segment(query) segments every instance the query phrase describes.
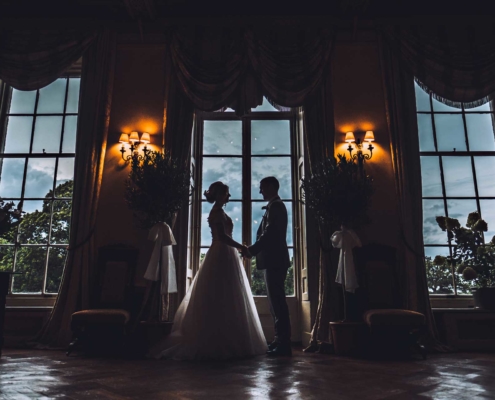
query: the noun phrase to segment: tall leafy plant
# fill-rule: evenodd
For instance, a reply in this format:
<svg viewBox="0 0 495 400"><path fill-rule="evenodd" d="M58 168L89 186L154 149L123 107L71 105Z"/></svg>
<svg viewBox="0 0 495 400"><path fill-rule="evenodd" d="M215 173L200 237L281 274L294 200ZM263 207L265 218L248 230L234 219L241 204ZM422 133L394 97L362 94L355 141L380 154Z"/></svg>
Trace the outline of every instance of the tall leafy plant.
<svg viewBox="0 0 495 400"><path fill-rule="evenodd" d="M190 178L190 171L181 164L167 152L155 151L149 151L142 159L134 157L131 162L131 171L125 183L125 201L143 228L150 228L158 222L164 222L171 223L173 215L181 208L191 191Z"/></svg>

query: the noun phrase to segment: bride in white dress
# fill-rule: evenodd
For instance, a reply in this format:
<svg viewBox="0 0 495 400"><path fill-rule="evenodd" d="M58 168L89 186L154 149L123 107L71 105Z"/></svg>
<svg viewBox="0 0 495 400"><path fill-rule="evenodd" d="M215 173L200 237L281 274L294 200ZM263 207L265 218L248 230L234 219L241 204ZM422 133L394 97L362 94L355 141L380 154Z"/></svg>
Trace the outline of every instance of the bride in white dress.
<svg viewBox="0 0 495 400"><path fill-rule="evenodd" d="M170 358L184 360L238 358L266 354L267 344L255 306L249 283L237 250L246 247L232 239L233 223L230 217L221 208L227 203L230 196L228 186L220 182L214 182L204 194L208 202L214 203L209 215L208 220L212 235L212 243L192 283L175 316L171 334L151 349L149 355L156 358Z"/></svg>

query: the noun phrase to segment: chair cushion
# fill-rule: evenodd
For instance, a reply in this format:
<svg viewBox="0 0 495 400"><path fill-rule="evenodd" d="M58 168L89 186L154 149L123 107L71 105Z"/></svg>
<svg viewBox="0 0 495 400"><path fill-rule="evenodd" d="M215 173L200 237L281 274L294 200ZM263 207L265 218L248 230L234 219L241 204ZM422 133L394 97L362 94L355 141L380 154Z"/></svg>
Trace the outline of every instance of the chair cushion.
<svg viewBox="0 0 495 400"><path fill-rule="evenodd" d="M71 318L73 323L77 323L79 324L84 323L107 324L118 324L125 325L129 321L130 317L129 312L125 310L121 309L92 309L88 310L84 310L73 313Z"/></svg>
<svg viewBox="0 0 495 400"><path fill-rule="evenodd" d="M408 326L417 327L422 326L425 322L425 316L418 312L400 309L373 309L366 311L363 315L363 319L368 326Z"/></svg>

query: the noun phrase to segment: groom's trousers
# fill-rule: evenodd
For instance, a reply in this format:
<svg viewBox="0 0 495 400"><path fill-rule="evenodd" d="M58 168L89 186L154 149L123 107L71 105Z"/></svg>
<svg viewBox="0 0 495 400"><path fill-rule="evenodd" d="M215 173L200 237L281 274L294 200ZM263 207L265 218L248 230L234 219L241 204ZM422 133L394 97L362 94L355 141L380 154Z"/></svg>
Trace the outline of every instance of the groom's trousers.
<svg viewBox="0 0 495 400"><path fill-rule="evenodd" d="M286 300L285 291L285 281L287 274L287 269L271 269L269 268L264 270L265 281L267 290L267 296L269 301L271 313L274 320L275 332L275 341L285 344L290 343L291 333L291 328L290 324L289 311Z"/></svg>

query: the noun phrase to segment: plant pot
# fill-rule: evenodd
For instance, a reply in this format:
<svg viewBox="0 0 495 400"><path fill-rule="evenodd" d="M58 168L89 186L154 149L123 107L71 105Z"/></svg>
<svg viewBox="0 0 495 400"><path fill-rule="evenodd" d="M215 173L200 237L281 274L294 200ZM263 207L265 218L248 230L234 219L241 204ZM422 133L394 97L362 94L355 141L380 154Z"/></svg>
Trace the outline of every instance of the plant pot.
<svg viewBox="0 0 495 400"><path fill-rule="evenodd" d="M495 310L495 287L483 287L485 288L480 288L473 291L473 296L476 309L477 308L487 310Z"/></svg>

